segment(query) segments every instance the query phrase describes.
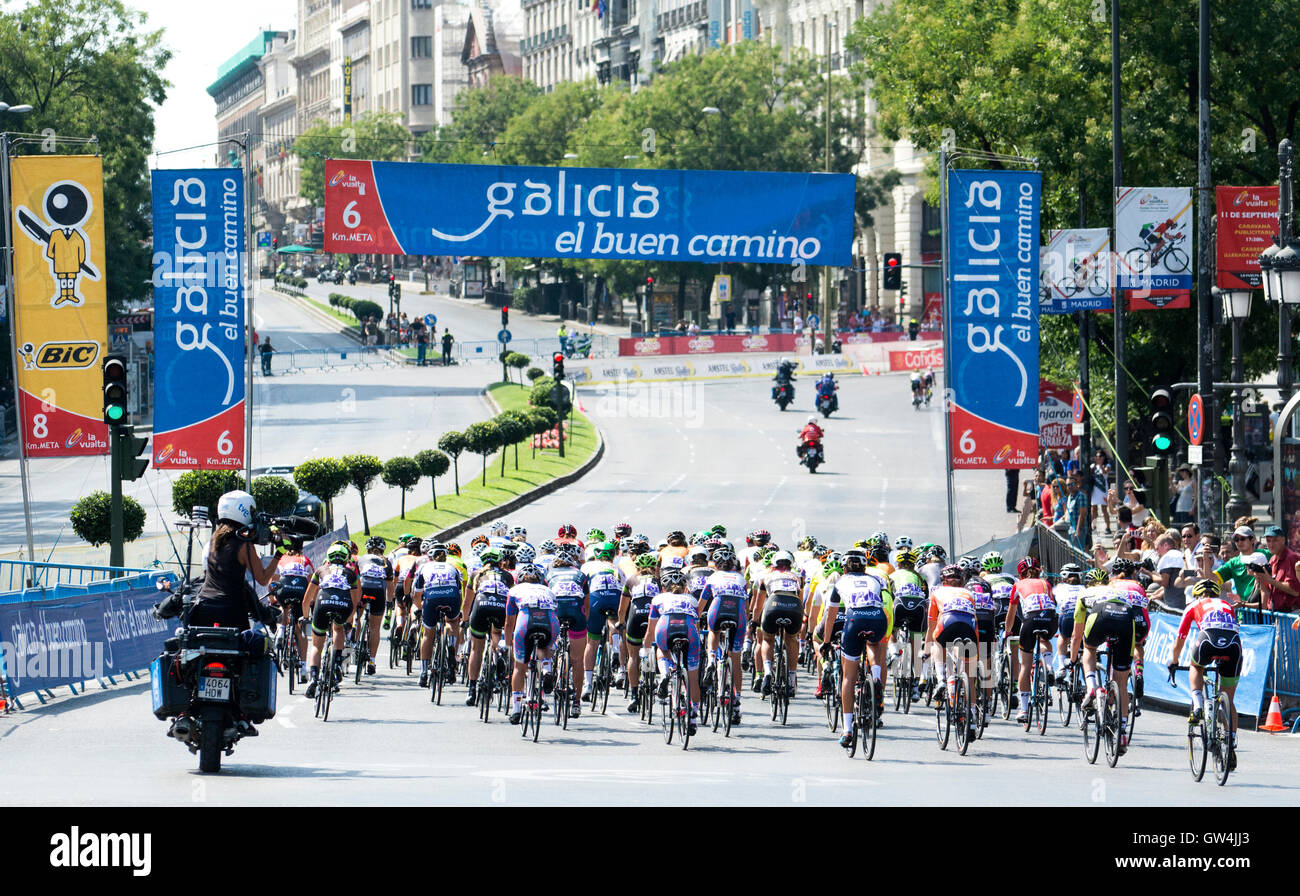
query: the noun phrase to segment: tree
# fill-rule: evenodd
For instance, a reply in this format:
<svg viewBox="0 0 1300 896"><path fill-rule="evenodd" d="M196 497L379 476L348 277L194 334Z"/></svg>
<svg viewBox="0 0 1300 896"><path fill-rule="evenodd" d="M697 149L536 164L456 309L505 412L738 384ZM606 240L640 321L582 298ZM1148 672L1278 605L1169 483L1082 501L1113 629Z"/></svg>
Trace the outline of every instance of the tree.
<svg viewBox="0 0 1300 896"><path fill-rule="evenodd" d="M191 470L178 475L172 486L172 508L178 514L190 519L193 507L201 507L206 509L209 519L215 524L217 517L217 507L220 497L227 492L242 489L244 482L236 471Z"/></svg>
<svg viewBox="0 0 1300 896"><path fill-rule="evenodd" d="M383 471L383 465L375 456L359 454L342 456L341 462L347 473L349 482L359 493L361 500L363 516L363 527L366 535L370 534L365 496L367 491L373 486L373 482Z"/></svg>
<svg viewBox="0 0 1300 896"><path fill-rule="evenodd" d="M420 464L415 460L409 457L395 457L384 464L381 476L384 483L389 486L401 489L401 519L405 519L405 498L406 492L417 485L422 474Z"/></svg>
<svg viewBox="0 0 1300 896"><path fill-rule="evenodd" d="M529 395L529 405L537 407L553 408L552 397L552 390L556 382L552 377L544 375L534 380Z"/></svg>
<svg viewBox="0 0 1300 896"><path fill-rule="evenodd" d="M486 467L486 457L502 445L501 434L496 424L492 421L483 421L472 424L466 429L464 434L467 449L472 453L479 454L483 462L481 484L485 487Z"/></svg>
<svg viewBox="0 0 1300 896"><path fill-rule="evenodd" d="M436 478L444 474L451 466L450 460L446 454L441 451L432 449L426 449L417 453L414 458L420 468L421 474L430 477L434 510L437 510L436 485Z"/></svg>
<svg viewBox="0 0 1300 896"><path fill-rule="evenodd" d="M505 447L513 445L515 456L515 469L518 470L518 443L531 434L530 426L520 416L520 411L507 411L498 415L493 421L497 428L500 435L501 453L501 474L504 478L505 468Z"/></svg>
<svg viewBox="0 0 1300 896"><path fill-rule="evenodd" d="M80 538L96 547L109 542L111 529L111 497L107 492L97 490L79 500L72 508L69 518L74 531ZM147 513L138 502L125 494L122 498L123 528L123 542L132 542L142 535Z"/></svg>
<svg viewBox="0 0 1300 896"><path fill-rule="evenodd" d="M520 372L532 362L528 355L517 352L509 352L505 357L504 361L507 366ZM522 376L520 376L520 384L522 388Z"/></svg>
<svg viewBox="0 0 1300 896"><path fill-rule="evenodd" d="M325 457L305 461L294 468L293 479L299 488L314 495L326 504L329 529L333 529L332 499L345 489L350 481L348 471L337 458Z"/></svg>
<svg viewBox="0 0 1300 896"><path fill-rule="evenodd" d="M532 434L537 435L542 435L556 426L559 419L558 414L549 408L535 407L528 411L527 416ZM536 451L535 443L532 453L535 458Z"/></svg>
<svg viewBox="0 0 1300 896"><path fill-rule="evenodd" d="M292 512L298 501L298 489L288 480L279 476L262 476L252 480L252 492L258 509L274 516L286 515Z"/></svg>
<svg viewBox="0 0 1300 896"><path fill-rule="evenodd" d="M537 379L545 376L545 372L541 368L535 367L530 367L526 372L526 376L530 381L530 383L535 383Z"/></svg>
<svg viewBox="0 0 1300 896"><path fill-rule="evenodd" d="M438 442L438 448L451 457L454 467L454 474L455 492L459 497L458 462L459 456L467 447L464 434L456 431L449 431L441 436Z"/></svg>
<svg viewBox="0 0 1300 896"><path fill-rule="evenodd" d="M550 92L533 97L528 105L509 119L503 138L495 151L501 163L519 165L563 165L563 155L574 148L574 134L601 102L601 93L593 81L580 82L561 82Z"/></svg>
<svg viewBox="0 0 1300 896"><path fill-rule="evenodd" d="M350 125L328 125L318 120L294 141L292 152L300 157L300 195L318 208L324 204L325 158L339 159L343 158L394 161L406 159L413 139L396 113L377 112L356 116Z"/></svg>
<svg viewBox="0 0 1300 896"><path fill-rule="evenodd" d="M503 139L511 119L525 111L535 98L541 95L541 88L531 82L515 76L495 77L486 85L473 90L464 90L457 93L450 124L427 132L420 141L421 159L430 162L453 162L467 164L495 163L501 161L495 154L497 143Z"/></svg>

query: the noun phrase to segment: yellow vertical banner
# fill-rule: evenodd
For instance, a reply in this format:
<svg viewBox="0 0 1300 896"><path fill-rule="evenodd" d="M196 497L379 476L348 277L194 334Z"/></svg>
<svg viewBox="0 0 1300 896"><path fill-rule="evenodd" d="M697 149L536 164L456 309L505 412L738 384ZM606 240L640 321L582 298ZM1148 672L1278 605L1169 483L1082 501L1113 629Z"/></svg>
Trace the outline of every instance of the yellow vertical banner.
<svg viewBox="0 0 1300 896"><path fill-rule="evenodd" d="M27 457L53 457L106 454L109 450L108 427L103 421L102 362L107 334L106 270L104 252L102 169L100 158L92 156L37 156L15 158L11 165L15 300L14 323L18 362L19 403L22 450Z"/></svg>

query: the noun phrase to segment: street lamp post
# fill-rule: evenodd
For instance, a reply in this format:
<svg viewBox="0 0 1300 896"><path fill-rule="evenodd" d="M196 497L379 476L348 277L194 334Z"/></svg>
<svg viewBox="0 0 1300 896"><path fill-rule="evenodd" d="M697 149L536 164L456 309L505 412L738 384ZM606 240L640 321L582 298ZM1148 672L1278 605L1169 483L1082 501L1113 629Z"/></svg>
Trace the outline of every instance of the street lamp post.
<svg viewBox="0 0 1300 896"><path fill-rule="evenodd" d="M719 120L719 127L718 146L715 161L716 165L720 167L724 165L725 138L725 115L719 107L713 106L706 106L701 109L701 113L710 116L717 116ZM725 263L719 263L718 277L725 273ZM720 307L719 310L719 330L721 330L724 316ZM705 319L707 325L707 315L702 315Z"/></svg>
<svg viewBox="0 0 1300 896"><path fill-rule="evenodd" d="M1242 414L1242 389L1236 388L1233 392L1232 444L1229 467L1231 478L1231 492L1225 509L1227 518L1232 520L1249 515L1251 506L1244 496L1247 463L1244 452L1244 422ZM1224 322L1231 324L1232 381L1237 384L1244 382L1244 364L1241 342L1241 328L1249 315L1253 292L1249 290L1216 290L1221 300Z"/></svg>
<svg viewBox="0 0 1300 896"><path fill-rule="evenodd" d="M1294 147L1290 139L1282 139L1278 148L1279 170L1278 243L1261 253L1261 269L1266 301L1277 303L1279 312L1278 351L1278 374L1279 400L1284 404L1289 399L1293 384L1293 349L1290 332L1292 314L1289 305L1300 304L1300 288L1287 290L1282 282L1285 275L1289 281L1294 277L1296 248L1293 244L1292 223L1292 207Z"/></svg>

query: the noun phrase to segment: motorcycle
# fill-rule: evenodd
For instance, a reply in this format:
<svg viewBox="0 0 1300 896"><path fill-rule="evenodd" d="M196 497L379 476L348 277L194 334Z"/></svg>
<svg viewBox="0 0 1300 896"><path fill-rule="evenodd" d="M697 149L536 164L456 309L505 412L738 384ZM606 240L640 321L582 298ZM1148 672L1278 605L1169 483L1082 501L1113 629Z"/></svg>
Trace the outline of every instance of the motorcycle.
<svg viewBox="0 0 1300 896"><path fill-rule="evenodd" d="M826 394L819 393L817 398L816 407L819 412L827 419L838 407L837 397L833 392Z"/></svg>
<svg viewBox="0 0 1300 896"><path fill-rule="evenodd" d="M794 399L795 393L793 384L789 382L776 383L772 388L772 398L778 405L783 412Z"/></svg>
<svg viewBox="0 0 1300 896"><path fill-rule="evenodd" d="M801 446L801 456L800 463L808 468L809 472L815 474L818 466L824 463L824 456L822 446L820 442L808 442Z"/></svg>
<svg viewBox="0 0 1300 896"><path fill-rule="evenodd" d="M355 285L357 281L357 274L355 270L349 270L347 274L347 280L350 285Z"/></svg>

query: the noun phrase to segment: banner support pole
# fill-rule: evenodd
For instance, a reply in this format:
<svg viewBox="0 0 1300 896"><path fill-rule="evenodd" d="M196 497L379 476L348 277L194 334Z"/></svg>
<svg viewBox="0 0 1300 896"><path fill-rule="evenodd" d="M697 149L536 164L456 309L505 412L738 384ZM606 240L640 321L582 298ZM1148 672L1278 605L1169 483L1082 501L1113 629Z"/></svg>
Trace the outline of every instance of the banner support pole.
<svg viewBox="0 0 1300 896"><path fill-rule="evenodd" d="M251 187L253 183L251 165L251 133L246 131L241 149L243 154L244 206L245 231L244 240L245 282L244 286L247 320L246 353L246 387L244 433L245 437L244 451L245 483L247 491L252 492L252 453L253 383L254 346L252 341L254 329L254 306L253 255L251 244Z"/></svg>
<svg viewBox="0 0 1300 896"><path fill-rule="evenodd" d="M26 543L29 563L35 564L34 541L31 511L28 460L24 446L25 434L22 430L21 404L17 360L17 300L14 279L11 228L12 205L10 171L9 138L8 133L0 133L0 203L3 207L4 265L5 289L11 339L11 359L15 404L15 424L18 431L18 455L25 524ZM25 584L31 585L30 576ZM34 564L31 568L34 574L35 568Z"/></svg>
<svg viewBox="0 0 1300 896"><path fill-rule="evenodd" d="M949 220L947 188L949 157L946 145L940 148L939 162L941 225L941 253L943 309L942 323L944 362L944 376L942 402L944 425L946 470L946 497L948 549L952 558L958 554L955 539L955 509L953 461L951 449L951 409L949 397L952 393L951 360L951 334L952 322L949 271L949 254L947 250Z"/></svg>

